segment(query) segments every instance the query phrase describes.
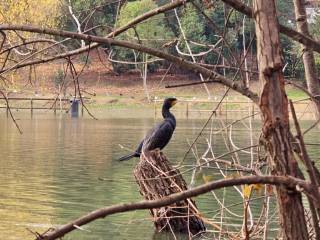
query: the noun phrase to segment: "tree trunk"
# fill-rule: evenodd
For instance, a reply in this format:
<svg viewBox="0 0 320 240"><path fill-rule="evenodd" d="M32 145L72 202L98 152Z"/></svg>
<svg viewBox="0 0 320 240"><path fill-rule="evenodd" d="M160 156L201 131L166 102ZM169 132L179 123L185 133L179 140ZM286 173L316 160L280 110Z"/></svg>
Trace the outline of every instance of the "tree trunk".
<svg viewBox="0 0 320 240"><path fill-rule="evenodd" d="M320 102L318 99L320 99L320 79L318 79L313 50L304 45L301 45L303 49L303 62L305 71L305 75L308 88L309 92L314 96L319 96L315 102L317 110L317 115L320 116ZM305 0L293 0L295 12L296 22L298 32L304 34L302 35L310 37L310 35L308 27L307 16L305 6Z"/></svg>
<svg viewBox="0 0 320 240"><path fill-rule="evenodd" d="M281 53L279 35L279 25L276 16L275 2L272 0L268 1L264 0L254 0L254 12L257 40L257 50L259 66L259 79L262 86L262 90L260 98L260 107L263 118L263 123L262 136L269 158L273 175L286 175L297 176L298 170L298 166L294 156L290 139L289 119L288 108L288 100L285 92L284 77L282 72L283 64ZM276 187L277 193L277 201L279 210L281 229L282 229L283 239L290 240L297 239L301 240L308 239L307 227L304 214L304 208L302 202L301 194L293 189L289 189L282 186Z"/></svg>
<svg viewBox="0 0 320 240"><path fill-rule="evenodd" d="M158 149L153 151L147 152L141 155L140 161L134 170L134 175L140 188L140 192L146 200L155 200L187 189L186 183L177 169L173 169L166 157ZM169 206L149 210L151 214L157 231L169 231L190 234L194 235L206 231L204 224L199 215L195 202L189 198Z"/></svg>

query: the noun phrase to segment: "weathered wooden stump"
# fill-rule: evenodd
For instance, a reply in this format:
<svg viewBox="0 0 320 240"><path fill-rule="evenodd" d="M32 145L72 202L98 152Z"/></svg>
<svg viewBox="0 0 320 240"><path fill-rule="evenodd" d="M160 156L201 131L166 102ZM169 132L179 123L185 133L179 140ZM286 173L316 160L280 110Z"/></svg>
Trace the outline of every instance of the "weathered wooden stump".
<svg viewBox="0 0 320 240"><path fill-rule="evenodd" d="M134 175L140 188L140 192L146 200L152 200L159 199L174 193L180 192L187 189L187 185L178 169L173 169L173 168L163 153L158 150L155 150L141 154L140 161L134 169ZM157 231L172 231L178 233L190 233L194 235L206 230L204 224L199 215L195 202L189 198L169 206L150 210Z"/></svg>

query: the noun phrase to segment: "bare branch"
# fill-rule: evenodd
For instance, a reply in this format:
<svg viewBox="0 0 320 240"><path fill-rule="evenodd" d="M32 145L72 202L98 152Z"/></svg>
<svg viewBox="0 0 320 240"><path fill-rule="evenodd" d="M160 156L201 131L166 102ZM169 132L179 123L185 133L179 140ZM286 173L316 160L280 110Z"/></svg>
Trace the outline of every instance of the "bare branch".
<svg viewBox="0 0 320 240"><path fill-rule="evenodd" d="M106 36L112 38L124 32L147 19L153 16L163 13L167 11L175 8L181 6L187 2L191 1L189 0L176 0L176 1L151 10L140 16L139 16L131 21L125 25L113 31ZM86 47L77 49L51 57L46 58L38 60L31 61L26 63L17 64L13 69L17 69L25 67L30 65L34 65L41 64L59 59L66 58L86 52L89 48L88 44ZM97 43L93 43L89 45L91 50L98 47L102 44ZM0 74L5 71L7 70L5 69L0 71Z"/></svg>
<svg viewBox="0 0 320 240"><path fill-rule="evenodd" d="M9 102L5 94L1 91L0 92L1 94L5 100L7 105L7 109L9 112L10 116L19 132L21 134L23 133L16 121L16 120L13 115L11 109L9 105Z"/></svg>
<svg viewBox="0 0 320 240"><path fill-rule="evenodd" d="M78 32L78 33L82 33L81 26L81 25L78 18L76 16L73 11L72 5L70 0L68 1L69 3L68 8L69 12L71 15L76 24ZM85 41L83 40L81 40L81 48L84 48L85 46Z"/></svg>
<svg viewBox="0 0 320 240"><path fill-rule="evenodd" d="M55 44L60 44L64 47L66 47L61 44L63 43L60 43L54 40L50 39L32 39L34 40L27 41L17 44L16 44L4 49L4 50L0 52L0 54L2 54L6 52L10 51L14 48L17 48L21 46L25 46L31 44L43 42L46 42L51 43L57 45Z"/></svg>
<svg viewBox="0 0 320 240"><path fill-rule="evenodd" d="M98 209L69 223L66 224L55 230L42 235L35 240L51 240L63 237L66 234L76 229L75 225L79 227L98 219L117 213L145 209L158 208L169 205L182 200L200 195L216 189L233 186L247 184L269 184L285 186L289 188L294 189L298 186L302 187L306 191L310 190L310 183L293 177L273 176L247 176L243 177L228 179L224 179L208 183L195 188L168 196L158 200L148 201L142 201L134 203L120 204Z"/></svg>
<svg viewBox="0 0 320 240"><path fill-rule="evenodd" d="M0 31L0 35L1 34L3 38L0 45L0 51L1 51L3 47L6 40L6 34L2 31Z"/></svg>
<svg viewBox="0 0 320 240"><path fill-rule="evenodd" d="M197 64L187 61L186 60L164 52L160 50L158 50L141 45L126 41L118 40L90 35L86 34L81 34L67 31L39 28L30 26L8 25L0 25L0 30L10 30L25 31L46 34L85 40L99 43L103 43L109 46L114 45L136 50L142 52L162 58L194 72L196 73L200 73L204 76L209 79L214 79L218 82L229 87L234 90L251 99L253 102L258 103L258 95L250 90L246 88L241 87L240 85L229 79L228 79L217 73L209 70Z"/></svg>

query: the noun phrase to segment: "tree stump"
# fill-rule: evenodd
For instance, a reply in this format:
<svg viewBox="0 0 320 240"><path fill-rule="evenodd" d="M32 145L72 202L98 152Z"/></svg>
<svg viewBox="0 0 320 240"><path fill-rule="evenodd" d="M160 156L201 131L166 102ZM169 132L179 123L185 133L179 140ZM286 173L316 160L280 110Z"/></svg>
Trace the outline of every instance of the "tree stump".
<svg viewBox="0 0 320 240"><path fill-rule="evenodd" d="M158 150L154 150L152 151L141 154L140 161L134 169L134 175L139 186L141 195L147 200L154 200L162 198L174 193L180 192L187 189L186 183L178 169L173 169L173 168L163 153ZM197 234L206 230L205 226L199 215L195 202L191 199L187 199L168 206L154 209L150 209L150 212L153 217L154 224L157 231L171 231L176 233Z"/></svg>

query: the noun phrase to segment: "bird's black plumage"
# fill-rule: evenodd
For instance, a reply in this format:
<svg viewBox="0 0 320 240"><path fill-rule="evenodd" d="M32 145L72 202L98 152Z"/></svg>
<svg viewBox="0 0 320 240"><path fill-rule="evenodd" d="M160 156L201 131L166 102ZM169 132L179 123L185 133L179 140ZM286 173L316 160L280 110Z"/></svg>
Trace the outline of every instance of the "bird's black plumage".
<svg viewBox="0 0 320 240"><path fill-rule="evenodd" d="M134 153L119 158L120 161L128 160L134 157L140 157L141 151L150 151L158 148L163 149L167 145L171 138L176 126L176 120L174 116L170 111L170 108L177 102L177 98L165 98L162 108L162 115L164 119L161 123L159 123L152 128L146 135L137 148Z"/></svg>

